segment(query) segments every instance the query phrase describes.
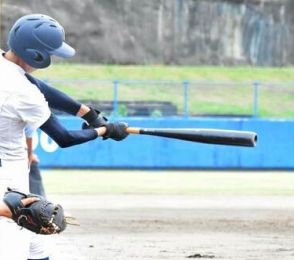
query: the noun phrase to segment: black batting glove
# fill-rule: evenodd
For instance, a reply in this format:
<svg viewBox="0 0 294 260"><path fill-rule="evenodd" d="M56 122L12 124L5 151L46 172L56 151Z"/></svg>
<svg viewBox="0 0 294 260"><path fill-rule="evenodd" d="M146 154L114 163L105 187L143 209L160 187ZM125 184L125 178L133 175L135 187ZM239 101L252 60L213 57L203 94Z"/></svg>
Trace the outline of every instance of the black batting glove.
<svg viewBox="0 0 294 260"><path fill-rule="evenodd" d="M105 126L107 130L105 135L103 135L103 138L104 140L109 138L114 140L116 141L120 141L124 139L128 136L126 129L128 126L128 124L124 122L115 122L113 123L109 123L106 125Z"/></svg>
<svg viewBox="0 0 294 260"><path fill-rule="evenodd" d="M96 128L100 127L105 126L108 124L108 120L106 117L102 116L101 115L100 111L96 110L92 108L91 107L89 112L88 112L83 116L81 117L88 123L84 122L83 121L82 128L83 129Z"/></svg>

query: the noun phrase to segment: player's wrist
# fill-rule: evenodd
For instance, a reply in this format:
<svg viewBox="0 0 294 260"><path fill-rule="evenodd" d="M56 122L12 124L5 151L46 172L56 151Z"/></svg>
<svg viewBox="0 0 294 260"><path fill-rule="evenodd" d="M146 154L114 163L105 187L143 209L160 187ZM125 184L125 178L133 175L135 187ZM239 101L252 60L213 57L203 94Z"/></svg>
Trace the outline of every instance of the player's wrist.
<svg viewBox="0 0 294 260"><path fill-rule="evenodd" d="M85 114L81 116L83 119L89 123L90 123L95 120L98 116L98 113L93 108L89 108L89 110Z"/></svg>
<svg viewBox="0 0 294 260"><path fill-rule="evenodd" d="M90 110L84 115L82 117L87 123L90 128L96 128L107 125L108 121L103 115L102 117L100 111L96 110L92 108L90 108Z"/></svg>
<svg viewBox="0 0 294 260"><path fill-rule="evenodd" d="M76 115L77 116L82 117L86 115L91 109L87 106L83 104L79 107L81 108L79 110Z"/></svg>

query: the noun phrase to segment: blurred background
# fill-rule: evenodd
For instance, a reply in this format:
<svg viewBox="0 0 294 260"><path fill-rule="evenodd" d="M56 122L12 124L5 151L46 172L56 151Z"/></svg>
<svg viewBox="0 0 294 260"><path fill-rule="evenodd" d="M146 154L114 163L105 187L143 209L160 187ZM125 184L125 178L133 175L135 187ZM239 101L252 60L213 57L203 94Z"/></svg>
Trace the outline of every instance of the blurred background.
<svg viewBox="0 0 294 260"><path fill-rule="evenodd" d="M142 0L139 5L137 1L94 0L74 1L2 0L2 36L6 35L7 30L16 19L22 15L37 12L45 13L54 17L65 27L67 39L78 51L72 62L111 64L147 64L206 65L254 65L277 66L290 65L294 63L294 33L293 22L294 3L290 0L211 0L207 1L197 0L166 0L152 1ZM5 36L1 40L1 46L5 46Z"/></svg>

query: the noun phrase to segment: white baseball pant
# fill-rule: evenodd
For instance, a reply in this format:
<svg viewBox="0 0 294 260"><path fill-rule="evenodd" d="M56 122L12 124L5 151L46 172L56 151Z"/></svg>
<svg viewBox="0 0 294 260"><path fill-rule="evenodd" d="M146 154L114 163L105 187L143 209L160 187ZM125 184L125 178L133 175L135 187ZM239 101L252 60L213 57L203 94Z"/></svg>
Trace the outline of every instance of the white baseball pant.
<svg viewBox="0 0 294 260"><path fill-rule="evenodd" d="M7 260L7 259L12 260L41 259L48 256L48 252L46 252L43 240L48 238L38 235L19 227L14 221L0 216L0 259ZM2 198L8 186L9 187L25 193L29 193L29 172L27 160L5 160L1 159L0 174L0 197Z"/></svg>

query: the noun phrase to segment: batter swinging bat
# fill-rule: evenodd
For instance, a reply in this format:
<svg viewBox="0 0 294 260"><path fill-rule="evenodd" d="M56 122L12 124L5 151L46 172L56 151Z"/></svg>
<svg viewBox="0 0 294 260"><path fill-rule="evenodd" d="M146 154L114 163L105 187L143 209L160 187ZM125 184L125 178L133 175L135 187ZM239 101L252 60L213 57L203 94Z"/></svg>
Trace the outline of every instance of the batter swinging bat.
<svg viewBox="0 0 294 260"><path fill-rule="evenodd" d="M257 134L253 132L245 131L226 130L212 129L196 129L174 128L139 128L129 127L125 130L130 134L135 134L150 135L170 138L203 143L215 144L226 145L241 146L252 147L256 146L257 138Z"/></svg>

